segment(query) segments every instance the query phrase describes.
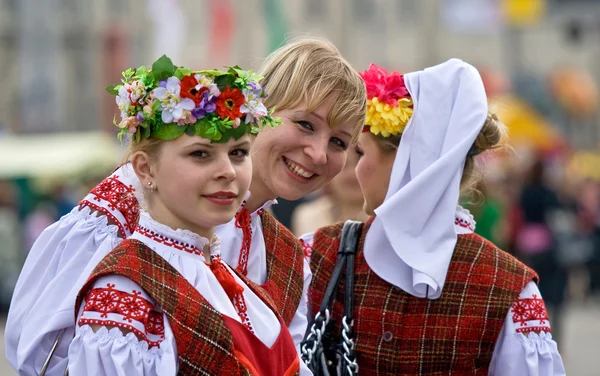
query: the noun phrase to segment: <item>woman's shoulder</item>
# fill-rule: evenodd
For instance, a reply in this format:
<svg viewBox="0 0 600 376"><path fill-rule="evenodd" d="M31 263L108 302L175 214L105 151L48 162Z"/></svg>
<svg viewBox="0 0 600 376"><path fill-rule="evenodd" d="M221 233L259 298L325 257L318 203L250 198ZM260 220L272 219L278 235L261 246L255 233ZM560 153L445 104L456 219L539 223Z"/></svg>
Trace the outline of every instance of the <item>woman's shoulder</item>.
<svg viewBox="0 0 600 376"><path fill-rule="evenodd" d="M472 262L476 266L481 266L483 271L489 269L487 266L497 268L505 272L509 272L520 277L527 276L531 279L537 280L537 274L514 256L501 249L496 245L487 239L475 233L459 234L455 250L455 259Z"/></svg>
<svg viewBox="0 0 600 376"><path fill-rule="evenodd" d="M341 234L343 228L344 222L339 222L323 227L322 227L318 229L314 232L314 237L321 237L338 238L342 235Z"/></svg>

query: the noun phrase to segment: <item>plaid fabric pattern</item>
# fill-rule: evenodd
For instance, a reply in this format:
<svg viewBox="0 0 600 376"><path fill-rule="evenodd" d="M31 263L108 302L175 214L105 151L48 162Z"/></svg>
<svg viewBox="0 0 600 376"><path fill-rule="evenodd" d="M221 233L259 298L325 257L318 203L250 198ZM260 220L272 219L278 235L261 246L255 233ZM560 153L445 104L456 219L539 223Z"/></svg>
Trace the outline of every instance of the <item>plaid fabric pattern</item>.
<svg viewBox="0 0 600 376"><path fill-rule="evenodd" d="M114 274L125 276L142 287L160 306L167 316L175 336L179 361L179 375L250 375L249 371L239 363L234 354L234 346L231 334L220 313L213 308L189 282L164 259L141 242L134 240L124 240L99 263L80 292L76 302L76 313L79 309L82 300L97 278L105 275Z"/></svg>
<svg viewBox="0 0 600 376"><path fill-rule="evenodd" d="M304 278L303 279L304 257L303 246L289 230L279 222L268 212L264 212L261 217L267 256L267 282L261 286L268 293L275 303L277 310L282 316L288 327L291 322L299 306L303 290Z"/></svg>
<svg viewBox="0 0 600 376"><path fill-rule="evenodd" d="M367 265L362 251L370 221L364 227L356 259L354 300L357 361L362 375L487 375L494 347L505 319L511 306L527 283L538 278L535 272L476 234L460 235L455 249L441 297L435 300L414 297L381 279ZM343 223L320 229L315 235L311 263L313 274L310 297L313 314L317 313L332 271L334 267ZM342 277L332 314L334 321L334 333L338 336L342 310L344 277Z"/></svg>

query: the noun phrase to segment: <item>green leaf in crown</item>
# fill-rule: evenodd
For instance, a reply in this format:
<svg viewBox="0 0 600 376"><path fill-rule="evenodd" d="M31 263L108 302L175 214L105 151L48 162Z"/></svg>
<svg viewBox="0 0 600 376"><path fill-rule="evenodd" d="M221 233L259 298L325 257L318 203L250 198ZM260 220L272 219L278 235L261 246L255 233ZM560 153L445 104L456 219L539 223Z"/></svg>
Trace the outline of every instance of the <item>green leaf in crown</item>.
<svg viewBox="0 0 600 376"><path fill-rule="evenodd" d="M267 110L262 101L268 96L259 83L260 77L250 71L244 71L239 66L230 67L227 71L213 70L192 71L188 68L175 66L167 56L163 55L149 69L143 66L136 69L128 69L123 72L123 79L121 84L107 86L108 93L116 97L116 101L122 120L113 122L119 129L119 139L128 134L135 143L147 138L154 138L168 141L175 139L184 134L200 136L216 142L226 142L231 138L238 139L245 134L255 135L266 126L274 127L281 123L279 119L272 116L272 111Z"/></svg>

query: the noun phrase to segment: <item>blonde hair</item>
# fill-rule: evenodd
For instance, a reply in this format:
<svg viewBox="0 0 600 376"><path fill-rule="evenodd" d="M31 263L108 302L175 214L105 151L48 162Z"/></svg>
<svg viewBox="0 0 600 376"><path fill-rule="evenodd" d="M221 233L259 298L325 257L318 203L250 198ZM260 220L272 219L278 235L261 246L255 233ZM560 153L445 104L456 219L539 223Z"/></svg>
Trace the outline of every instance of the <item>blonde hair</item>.
<svg viewBox="0 0 600 376"><path fill-rule="evenodd" d="M477 188L482 176L482 172L475 162L476 155L488 150L505 148L508 137L507 127L501 122L496 114L489 112L481 130L473 144L472 149L474 152L467 155L461 180L460 186L461 194L465 196L474 196L475 201L481 198L481 193ZM397 150L401 139L401 135L386 137L380 135L376 135L376 139L381 150L385 152L393 152Z"/></svg>
<svg viewBox="0 0 600 376"><path fill-rule="evenodd" d="M358 74L342 56L338 49L330 42L323 38L301 37L278 49L269 55L262 65L259 74L264 77L261 83L270 96L265 100L265 105L276 110L282 110L292 108L302 103L306 104L308 112L312 112L329 98L334 97L335 99L327 117L327 121L331 129L335 129L339 124L345 121L350 121L354 123L353 140L357 139L364 124L366 111L366 90L364 82Z"/></svg>
<svg viewBox="0 0 600 376"><path fill-rule="evenodd" d="M496 114L489 112L482 128L473 144L472 149L476 153L467 155L460 185L461 194L465 196L471 196L475 201L479 201L483 198L481 192L476 188L482 179L483 175L481 168L475 163L475 155L489 150L507 148L508 132L506 126L501 122Z"/></svg>
<svg viewBox="0 0 600 376"><path fill-rule="evenodd" d="M137 152L145 152L149 156L151 160L156 161L160 154L161 147L166 141L156 138L150 137L137 142L131 140L128 149L125 154L124 162L130 162L133 155Z"/></svg>

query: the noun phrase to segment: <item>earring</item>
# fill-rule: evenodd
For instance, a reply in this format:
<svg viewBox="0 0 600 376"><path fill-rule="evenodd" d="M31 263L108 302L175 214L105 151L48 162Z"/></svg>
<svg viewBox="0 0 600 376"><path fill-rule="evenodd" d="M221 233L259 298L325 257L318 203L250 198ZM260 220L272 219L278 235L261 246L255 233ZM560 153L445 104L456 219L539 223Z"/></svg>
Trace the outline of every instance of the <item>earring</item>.
<svg viewBox="0 0 600 376"><path fill-rule="evenodd" d="M154 191L154 189L152 181L149 181L147 185L149 186L147 187L151 190L149 191Z"/></svg>

